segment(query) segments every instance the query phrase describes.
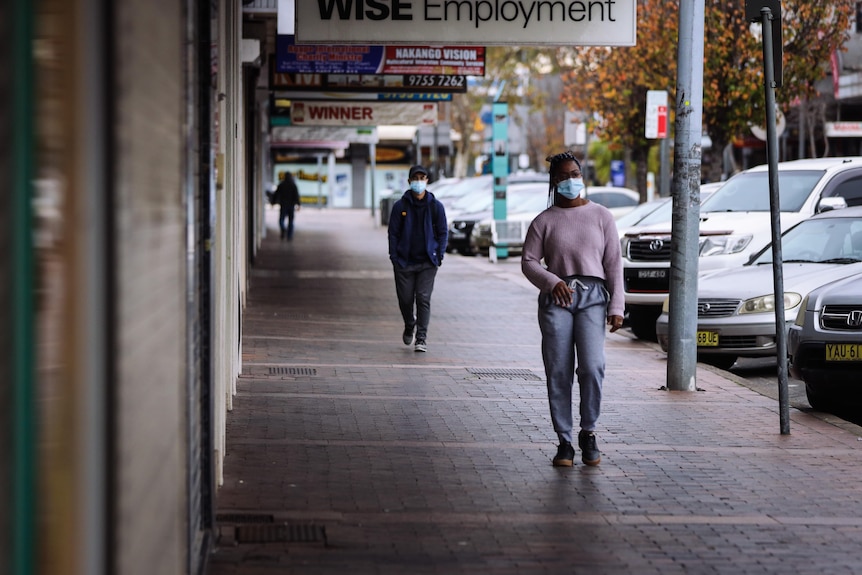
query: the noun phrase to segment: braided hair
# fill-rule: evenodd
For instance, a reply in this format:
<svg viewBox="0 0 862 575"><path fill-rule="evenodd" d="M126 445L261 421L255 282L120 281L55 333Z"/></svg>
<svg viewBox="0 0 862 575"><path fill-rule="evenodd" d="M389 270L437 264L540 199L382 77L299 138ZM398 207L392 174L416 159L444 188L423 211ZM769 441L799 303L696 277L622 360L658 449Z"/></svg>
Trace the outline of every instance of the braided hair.
<svg viewBox="0 0 862 575"><path fill-rule="evenodd" d="M579 170L581 170L581 164L572 151L568 150L567 151L546 157L546 161L550 163L549 170L549 181L548 204L549 206L553 205L553 192L555 187L552 182L555 171L562 162L571 160L575 162Z"/></svg>

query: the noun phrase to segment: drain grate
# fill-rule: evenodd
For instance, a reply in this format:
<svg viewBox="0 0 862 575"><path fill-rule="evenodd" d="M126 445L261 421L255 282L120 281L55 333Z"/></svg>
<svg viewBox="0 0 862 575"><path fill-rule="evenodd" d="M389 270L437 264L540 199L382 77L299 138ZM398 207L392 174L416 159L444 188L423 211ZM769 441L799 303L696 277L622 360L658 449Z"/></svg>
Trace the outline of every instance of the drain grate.
<svg viewBox="0 0 862 575"><path fill-rule="evenodd" d="M282 524L258 525L240 525L236 527L235 537L237 543L270 543L277 542L300 543L321 543L326 546L326 535L324 526L305 524Z"/></svg>
<svg viewBox="0 0 862 575"><path fill-rule="evenodd" d="M308 367L269 367L269 375L290 375L313 376L317 376L317 369Z"/></svg>
<svg viewBox="0 0 862 575"><path fill-rule="evenodd" d="M274 516L271 514L260 514L238 513L224 513L222 514L216 514L216 519L217 523L235 524L240 523L274 523Z"/></svg>
<svg viewBox="0 0 862 575"><path fill-rule="evenodd" d="M468 371L472 374L477 376L482 379L522 379L532 381L541 381L541 378L528 369L503 368L499 369L481 368L469 368Z"/></svg>

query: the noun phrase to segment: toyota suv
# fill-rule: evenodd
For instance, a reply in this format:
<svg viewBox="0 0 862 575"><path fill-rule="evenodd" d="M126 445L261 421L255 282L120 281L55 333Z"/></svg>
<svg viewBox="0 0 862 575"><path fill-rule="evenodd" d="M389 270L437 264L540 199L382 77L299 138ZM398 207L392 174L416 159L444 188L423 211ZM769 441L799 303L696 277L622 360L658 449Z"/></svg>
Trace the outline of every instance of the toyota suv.
<svg viewBox="0 0 862 575"><path fill-rule="evenodd" d="M700 205L698 275L716 270L741 266L772 240L768 165L761 165L736 174ZM778 164L778 184L780 200L780 221L782 231L815 213L862 203L862 157L795 160ZM661 312L662 305L669 292L672 238L670 219L666 222L628 231L622 239L626 312L628 324L637 338L655 340L655 322Z"/></svg>

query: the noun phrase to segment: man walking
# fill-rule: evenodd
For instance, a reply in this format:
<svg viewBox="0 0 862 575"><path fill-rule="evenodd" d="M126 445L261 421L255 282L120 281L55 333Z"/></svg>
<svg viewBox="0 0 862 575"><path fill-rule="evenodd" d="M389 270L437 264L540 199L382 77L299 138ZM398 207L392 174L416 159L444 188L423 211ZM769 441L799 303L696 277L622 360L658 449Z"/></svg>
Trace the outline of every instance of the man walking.
<svg viewBox="0 0 862 575"><path fill-rule="evenodd" d="M281 239L292 240L294 228L294 222L295 210L300 209L300 201L298 188L291 173L286 171L282 179L273 195L273 204L277 204L280 206L279 221L279 226L281 233ZM285 219L287 219L287 224L285 227Z"/></svg>
<svg viewBox="0 0 862 575"><path fill-rule="evenodd" d="M393 206L388 225L389 257L393 264L397 297L404 324L402 340L405 345L413 344L415 332L415 352L427 352L426 338L430 315L430 302L437 270L442 263L448 239L448 230L444 207L426 188L428 181L428 172L422 165L415 165L409 169L408 180L409 188Z"/></svg>

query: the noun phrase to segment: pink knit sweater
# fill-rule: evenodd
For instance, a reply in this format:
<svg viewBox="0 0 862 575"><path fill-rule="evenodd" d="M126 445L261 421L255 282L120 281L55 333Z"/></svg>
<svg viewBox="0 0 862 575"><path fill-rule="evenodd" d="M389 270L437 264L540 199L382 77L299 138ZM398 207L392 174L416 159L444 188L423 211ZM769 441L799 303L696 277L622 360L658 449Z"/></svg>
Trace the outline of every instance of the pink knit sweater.
<svg viewBox="0 0 862 575"><path fill-rule="evenodd" d="M582 206L571 208L552 207L539 214L533 221L527 233L521 261L522 271L528 280L544 292L550 292L562 278L575 275L590 276L603 279L610 294L609 315L623 315L625 305L624 300L622 263L619 236L613 216L609 210L600 204L590 202Z"/></svg>

